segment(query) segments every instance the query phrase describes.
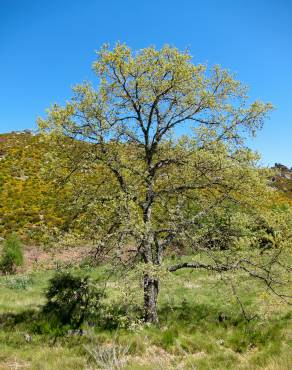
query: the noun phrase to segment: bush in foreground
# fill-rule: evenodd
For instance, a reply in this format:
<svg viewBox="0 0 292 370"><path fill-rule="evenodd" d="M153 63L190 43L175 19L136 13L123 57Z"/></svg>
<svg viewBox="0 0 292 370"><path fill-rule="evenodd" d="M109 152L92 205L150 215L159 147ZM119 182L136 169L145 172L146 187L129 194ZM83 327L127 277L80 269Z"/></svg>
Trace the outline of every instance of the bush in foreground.
<svg viewBox="0 0 292 370"><path fill-rule="evenodd" d="M88 276L79 276L69 272L58 272L51 278L46 294L47 301L43 309L43 313L50 318L50 322L55 324L57 326L67 326L74 329L78 329L84 321L94 314L95 316L98 312L100 307L101 299L104 295L103 291L94 284Z"/></svg>
<svg viewBox="0 0 292 370"><path fill-rule="evenodd" d="M11 234L4 242L0 263L0 269L3 273L8 274L12 274L16 272L17 267L22 265L24 260L23 253L23 249L22 244L18 238L15 234Z"/></svg>

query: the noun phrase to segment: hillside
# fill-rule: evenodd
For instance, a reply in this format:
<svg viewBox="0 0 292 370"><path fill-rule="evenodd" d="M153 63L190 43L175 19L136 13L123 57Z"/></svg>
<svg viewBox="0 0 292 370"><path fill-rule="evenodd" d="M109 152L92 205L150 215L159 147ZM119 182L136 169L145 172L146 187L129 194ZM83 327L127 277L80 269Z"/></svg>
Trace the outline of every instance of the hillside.
<svg viewBox="0 0 292 370"><path fill-rule="evenodd" d="M51 225L60 225L62 222L62 216L57 209L52 184L41 177L41 168L46 148L38 135L34 135L28 131L22 132L14 132L0 135L0 236L4 236L12 231L18 233L28 239L36 237L39 227L45 223Z"/></svg>
<svg viewBox="0 0 292 370"><path fill-rule="evenodd" d="M43 226L58 227L65 225L73 218L69 210L61 206L61 201L69 191L64 189L56 195L54 184L42 177L42 163L46 160L45 155L47 151L47 145L41 139L39 135L35 135L26 129L24 132L13 132L6 134L0 134L0 238L11 232L16 232L28 241L33 239L37 240ZM285 199L292 199L292 170L281 164L276 163L274 168L276 173L271 183L282 192Z"/></svg>

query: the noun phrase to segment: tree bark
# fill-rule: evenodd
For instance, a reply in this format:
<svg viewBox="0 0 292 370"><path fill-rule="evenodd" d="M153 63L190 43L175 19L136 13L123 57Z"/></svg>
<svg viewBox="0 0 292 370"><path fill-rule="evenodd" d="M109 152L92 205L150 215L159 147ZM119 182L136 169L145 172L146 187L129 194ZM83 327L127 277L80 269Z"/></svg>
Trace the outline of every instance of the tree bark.
<svg viewBox="0 0 292 370"><path fill-rule="evenodd" d="M149 323L158 324L157 303L157 298L159 290L159 282L157 279L151 278L148 274L144 274L144 308L145 322Z"/></svg>

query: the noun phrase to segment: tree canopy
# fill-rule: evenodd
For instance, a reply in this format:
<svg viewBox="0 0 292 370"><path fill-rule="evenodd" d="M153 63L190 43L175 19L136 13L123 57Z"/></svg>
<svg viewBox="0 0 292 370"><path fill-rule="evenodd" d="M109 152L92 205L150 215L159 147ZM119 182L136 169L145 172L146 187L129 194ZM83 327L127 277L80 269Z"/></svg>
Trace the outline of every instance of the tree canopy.
<svg viewBox="0 0 292 370"><path fill-rule="evenodd" d="M268 172L259 168L257 164L258 156L244 146L246 135L254 135L261 127L272 106L258 101L249 104L246 88L232 74L218 66L209 70L205 65L194 65L190 54L165 45L160 51L151 46L134 53L127 45L117 44L112 50L106 45L98 53L93 68L98 80L96 85L86 82L75 86L73 98L63 107L56 104L51 107L45 119L39 119L39 126L50 144L50 173L71 185L74 199L69 207L76 210L75 221L79 223L79 231L85 238L94 240L99 253L115 256L122 263L144 263L144 298L145 320L149 322L157 322L157 300L159 288L159 279L155 272L163 263L163 258L169 248L180 246L190 248L189 260L168 267L169 271L175 271L181 268L203 268L211 271L224 272L240 269L244 273L262 280L273 290L278 280L274 277L272 261L281 254L282 245L277 245L276 230L270 230L268 213L272 210L273 190L267 186ZM264 248L259 248L262 232L271 234L272 244L264 242Z"/></svg>

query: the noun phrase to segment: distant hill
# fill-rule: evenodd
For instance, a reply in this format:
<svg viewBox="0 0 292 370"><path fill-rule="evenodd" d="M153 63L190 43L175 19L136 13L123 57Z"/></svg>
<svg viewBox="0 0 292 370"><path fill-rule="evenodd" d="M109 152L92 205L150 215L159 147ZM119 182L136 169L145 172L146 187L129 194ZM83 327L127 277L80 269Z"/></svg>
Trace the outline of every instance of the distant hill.
<svg viewBox="0 0 292 370"><path fill-rule="evenodd" d="M46 225L50 227L62 227L65 229L75 217L67 207L62 206L62 200L68 200L70 193L65 189L57 193L54 185L42 177L42 167L45 160L45 155L48 150L47 144L42 141L40 136L36 135L27 130L22 132L13 132L5 134L0 134L0 238L13 231L15 231L27 240L37 239L42 227ZM292 200L292 170L282 164L276 163L274 167L275 175L272 180L272 185L281 191L283 195L283 200L288 199L290 203Z"/></svg>

